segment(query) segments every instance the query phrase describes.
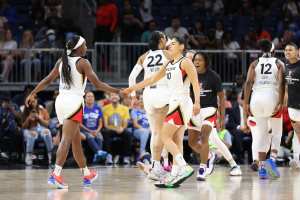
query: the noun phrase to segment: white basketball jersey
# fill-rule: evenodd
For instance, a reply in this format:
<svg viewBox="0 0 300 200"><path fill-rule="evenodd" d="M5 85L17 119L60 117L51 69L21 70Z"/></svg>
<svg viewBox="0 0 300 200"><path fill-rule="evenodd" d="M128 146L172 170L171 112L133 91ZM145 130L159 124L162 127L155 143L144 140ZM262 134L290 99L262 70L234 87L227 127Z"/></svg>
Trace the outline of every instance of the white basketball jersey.
<svg viewBox="0 0 300 200"><path fill-rule="evenodd" d="M68 55L68 63L71 69L70 74L71 72L72 82L70 86L69 86L63 81L62 68L62 62L60 63L59 68L60 77L59 92L61 94L72 94L84 96L85 87L86 87L87 78L82 76L84 75L80 73L79 73L76 67L76 65L77 61L82 57L69 57Z"/></svg>
<svg viewBox="0 0 300 200"><path fill-rule="evenodd" d="M258 60L258 62L255 68L255 79L253 87L253 91L257 90L268 89L273 89L277 90L279 89L278 78L278 73L277 58L273 57L260 57Z"/></svg>
<svg viewBox="0 0 300 200"><path fill-rule="evenodd" d="M188 95L189 97L190 91L190 81L187 76L186 72L181 68L181 62L183 61L184 57L183 57L174 63L169 63L166 68L166 76L167 80L168 88L170 91L172 96L181 95Z"/></svg>
<svg viewBox="0 0 300 200"><path fill-rule="evenodd" d="M163 50L154 50L156 51L149 50L148 54L146 56L142 65L144 69L144 79L146 79L152 76L157 72L160 70L163 65L167 60L163 52ZM165 77L154 84L158 87L167 87L167 82ZM148 88L147 86L146 88Z"/></svg>

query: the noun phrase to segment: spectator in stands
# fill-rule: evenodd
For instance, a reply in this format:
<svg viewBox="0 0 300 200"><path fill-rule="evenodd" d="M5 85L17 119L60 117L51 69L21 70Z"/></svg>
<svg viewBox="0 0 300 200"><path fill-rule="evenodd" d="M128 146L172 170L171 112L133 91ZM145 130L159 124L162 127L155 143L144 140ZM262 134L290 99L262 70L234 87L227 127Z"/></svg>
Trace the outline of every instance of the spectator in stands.
<svg viewBox="0 0 300 200"><path fill-rule="evenodd" d="M223 37L224 31L223 23L221 21L217 21L216 24L215 39L216 37L217 41L221 41Z"/></svg>
<svg viewBox="0 0 300 200"><path fill-rule="evenodd" d="M141 16L142 20L144 24L148 23L153 20L152 11L152 0L140 0L139 8L139 12Z"/></svg>
<svg viewBox="0 0 300 200"><path fill-rule="evenodd" d="M21 42L19 47L26 50L24 50L19 52L19 56L21 57L21 65L24 70L25 76L25 81L29 81L29 77L27 77L28 73L28 69L29 71L30 74L31 72L31 67L33 67L33 76L34 74L33 80L36 81L40 80L41 72L41 61L35 56L34 52L31 52L30 49L33 48L34 42L33 34L32 34L31 30L25 30L23 33Z"/></svg>
<svg viewBox="0 0 300 200"><path fill-rule="evenodd" d="M293 41L294 35L295 34L291 31L287 30L283 33L282 37L279 36L279 37L274 38L273 43L274 44L276 49L284 49L285 45Z"/></svg>
<svg viewBox="0 0 300 200"><path fill-rule="evenodd" d="M98 42L100 41L111 42L114 36L114 34L116 30L118 22L118 9L115 3L114 3L110 0L100 0L99 2L99 6L96 12L96 22L95 37L95 41Z"/></svg>
<svg viewBox="0 0 300 200"><path fill-rule="evenodd" d="M112 93L110 97L112 103L107 105L103 108L104 124L105 129L102 132L104 139L104 148L108 153L112 153L114 155L120 155L124 158L123 161L124 164L130 164L131 144L131 138L130 133L126 130L128 125L128 121L130 117L128 107L120 104L120 98L118 94ZM119 163L119 156L115 156L114 163ZM120 145L118 147L114 144L119 141Z"/></svg>
<svg viewBox="0 0 300 200"><path fill-rule="evenodd" d="M212 10L213 8L213 13L216 15L223 14L224 12L224 7L223 0L214 0L213 6Z"/></svg>
<svg viewBox="0 0 300 200"><path fill-rule="evenodd" d="M46 0L45 5L45 18L47 19L48 17L55 16L61 18L62 16L62 0Z"/></svg>
<svg viewBox="0 0 300 200"><path fill-rule="evenodd" d="M135 138L139 139L140 144L140 148L139 157L142 157L146 152L146 146L151 132L150 129L148 120L146 116L146 111L145 113L144 106L142 96L140 96L139 100L135 102L135 104L132 110L131 111L131 117L133 121L133 127L134 129L133 134Z"/></svg>
<svg viewBox="0 0 300 200"><path fill-rule="evenodd" d="M258 25L256 28L256 40L259 41L263 39L266 39L270 41L272 40L271 34L266 30L264 30L262 25Z"/></svg>
<svg viewBox="0 0 300 200"><path fill-rule="evenodd" d="M251 144L252 139L251 135L250 130L245 127L246 119L244 119L242 104L243 105L242 95L241 91L238 96L238 100L237 103L234 103L232 109L228 109L227 112L228 118L228 122L225 127L229 130L232 135L233 140L232 149L233 153L237 156L237 160L240 164L244 162L244 152L247 151L248 155L248 161L252 163L252 151Z"/></svg>
<svg viewBox="0 0 300 200"><path fill-rule="evenodd" d="M150 40L152 34L157 28L156 22L153 20L149 22L148 25L148 30L144 31L141 37L141 42L148 43Z"/></svg>
<svg viewBox="0 0 300 200"><path fill-rule="evenodd" d="M32 165L32 155L34 148L35 141L39 138L42 138L45 142L48 154L48 158L49 164L51 163L53 143L52 145L52 138L50 130L47 128L49 124L49 115L47 111L43 106L38 104L38 101L36 96L31 106L24 109L23 115L23 119L24 121L22 126L24 130L24 136L26 143L26 154L25 161L26 165Z"/></svg>
<svg viewBox="0 0 300 200"><path fill-rule="evenodd" d="M33 89L34 87L30 85L25 85L23 92L20 93L16 95L12 98L12 102L16 104L18 105L16 106L20 106L19 107L25 104L25 100L26 98L30 93Z"/></svg>
<svg viewBox="0 0 300 200"><path fill-rule="evenodd" d="M283 8L283 12L285 12L286 14L286 12L291 14L294 17L298 16L300 12L300 2L295 0L288 0L284 3Z"/></svg>
<svg viewBox="0 0 300 200"><path fill-rule="evenodd" d="M207 41L207 36L205 34L205 30L203 22L200 20L196 20L196 23L195 21L194 25L190 31L191 35L193 35L195 39L196 40L197 40L198 45L199 46L195 47L192 46L192 48L204 49L206 45Z"/></svg>
<svg viewBox="0 0 300 200"><path fill-rule="evenodd" d="M124 13L121 25L121 41L124 42L136 42L140 41L141 32L142 32L144 26L142 22L131 12L130 11L125 13Z"/></svg>
<svg viewBox="0 0 300 200"><path fill-rule="evenodd" d="M230 32L226 32L225 34L224 32L223 41L223 49L226 50L239 50L240 48L240 46L238 42L233 40L232 35ZM232 60L233 59L237 59L238 57L236 53L231 52L226 54L228 59Z"/></svg>
<svg viewBox="0 0 300 200"><path fill-rule="evenodd" d="M106 152L102 150L103 142L103 137L101 131L103 127L103 116L101 108L95 103L95 97L93 92L86 92L85 97L85 104L84 111L83 124L81 124L81 131L86 137L87 142L90 148L93 150L94 154L93 162L96 163L100 160L107 157L107 152ZM109 164L112 164L112 158L110 155L108 160Z"/></svg>
<svg viewBox="0 0 300 200"><path fill-rule="evenodd" d="M7 159L10 157L5 153L7 152L15 152L19 153L19 156L21 156L22 148L22 139L20 125L21 118L20 111L17 105L13 104L10 100L10 95L3 92L3 96L0 97L0 154L1 152L0 157L3 157Z"/></svg>
<svg viewBox="0 0 300 200"><path fill-rule="evenodd" d="M6 18L10 27L15 30L17 28L17 24L18 20L17 13L15 7L9 4L7 0L1 0L0 3L0 16L2 16ZM13 2L14 1L10 2L13 3Z"/></svg>
<svg viewBox="0 0 300 200"><path fill-rule="evenodd" d="M217 41L215 37L215 33L214 29L210 29L207 34L206 49L214 49L218 48L217 43Z"/></svg>
<svg viewBox="0 0 300 200"><path fill-rule="evenodd" d="M55 30L51 29L48 29L46 32L45 36L41 41L37 41L34 45L35 48L58 48L63 47L58 43Z"/></svg>
<svg viewBox="0 0 300 200"><path fill-rule="evenodd" d="M59 91L57 90L53 92L53 94L52 99L46 102L45 103L45 107L47 110L49 114L50 119L49 122L49 128L53 137L57 135L59 130L59 124L56 113L55 108L55 100L59 93Z"/></svg>
<svg viewBox="0 0 300 200"><path fill-rule="evenodd" d="M2 59L2 63L1 61L2 67L2 72L0 76L0 80L1 78L6 82L7 82L9 78L10 73L13 67L15 60L14 62L14 57L16 52L13 50L17 49L17 42L13 39L11 30L10 29L6 29L4 33L4 40L2 44L0 44L1 46L2 51L0 51L0 55Z"/></svg>
<svg viewBox="0 0 300 200"><path fill-rule="evenodd" d="M181 22L179 17L177 16L176 16L172 18L171 22L171 26L166 28L165 31L164 31L167 36L171 38L175 36L177 36L183 38L187 38L189 34L186 28L181 26Z"/></svg>

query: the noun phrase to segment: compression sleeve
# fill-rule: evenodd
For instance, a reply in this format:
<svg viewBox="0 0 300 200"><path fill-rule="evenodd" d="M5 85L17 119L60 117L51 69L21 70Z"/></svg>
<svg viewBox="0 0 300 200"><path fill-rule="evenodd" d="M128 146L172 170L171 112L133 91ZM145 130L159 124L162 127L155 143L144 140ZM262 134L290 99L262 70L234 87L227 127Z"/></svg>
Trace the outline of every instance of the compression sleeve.
<svg viewBox="0 0 300 200"><path fill-rule="evenodd" d="M136 64L132 70L129 76L129 81L128 79L129 84L129 88L130 87L136 84L136 79L140 73L143 69L143 68L140 64ZM131 96L135 96L136 94L137 93L133 92L132 91Z"/></svg>

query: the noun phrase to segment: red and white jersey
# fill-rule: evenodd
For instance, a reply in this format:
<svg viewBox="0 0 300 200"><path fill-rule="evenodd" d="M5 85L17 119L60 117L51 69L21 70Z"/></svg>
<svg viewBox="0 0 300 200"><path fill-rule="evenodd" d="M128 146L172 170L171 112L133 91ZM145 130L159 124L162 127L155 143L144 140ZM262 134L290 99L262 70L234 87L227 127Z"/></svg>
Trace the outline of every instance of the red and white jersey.
<svg viewBox="0 0 300 200"><path fill-rule="evenodd" d="M166 76L168 87L168 88L170 91L172 97L175 97L179 95L185 95L189 96L190 94L190 81L187 76L187 74L181 66L182 61L186 58L184 57L183 57L176 61L177 62L169 63L166 67Z"/></svg>
<svg viewBox="0 0 300 200"><path fill-rule="evenodd" d="M82 75L84 74L79 73L76 67L76 64L81 57L72 57L68 56L68 63L71 69L70 71L72 79L72 82L70 86L69 86L64 82L62 72L62 62L60 63L59 68L60 77L59 88L59 93L62 94L70 94L84 96L85 87L86 87L87 78Z"/></svg>
<svg viewBox="0 0 300 200"><path fill-rule="evenodd" d="M163 50L154 50L156 51L149 50L149 51L145 58L143 64L142 62L142 66L144 69L144 79L146 79L152 76L161 69L162 66L163 68L163 64L167 62L167 58L165 56L163 52ZM167 87L167 81L165 77L154 84L158 87L168 88ZM147 88L150 86L146 87Z"/></svg>
<svg viewBox="0 0 300 200"><path fill-rule="evenodd" d="M278 91L279 87L278 76L278 68L277 61L278 59L274 57L260 57L257 64L255 68L255 78L253 87L253 91L268 90L274 90Z"/></svg>

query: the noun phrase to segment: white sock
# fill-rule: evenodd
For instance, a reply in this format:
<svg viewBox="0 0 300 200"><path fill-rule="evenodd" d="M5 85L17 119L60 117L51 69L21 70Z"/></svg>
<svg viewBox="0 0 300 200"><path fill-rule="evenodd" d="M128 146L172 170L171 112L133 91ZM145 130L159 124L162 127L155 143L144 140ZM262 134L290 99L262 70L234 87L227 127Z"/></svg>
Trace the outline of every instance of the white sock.
<svg viewBox="0 0 300 200"><path fill-rule="evenodd" d="M62 169L62 167L58 165L55 165L54 173L56 176L60 176Z"/></svg>
<svg viewBox="0 0 300 200"><path fill-rule="evenodd" d="M264 167L265 165L265 161L259 161L259 167Z"/></svg>
<svg viewBox="0 0 300 200"><path fill-rule="evenodd" d="M207 164L201 163L200 164L200 168L202 168L206 169L207 168Z"/></svg>
<svg viewBox="0 0 300 200"><path fill-rule="evenodd" d="M157 169L161 168L161 166L160 161L154 160L152 162L152 169Z"/></svg>
<svg viewBox="0 0 300 200"><path fill-rule="evenodd" d="M271 152L270 155L270 159L273 159L271 160L276 161L277 155L277 153L273 152Z"/></svg>
<svg viewBox="0 0 300 200"><path fill-rule="evenodd" d="M237 164L234 159L232 159L228 161L230 165L231 168L237 166Z"/></svg>
<svg viewBox="0 0 300 200"><path fill-rule="evenodd" d="M175 158L176 163L181 167L188 165L187 164L183 157L183 155L179 153L179 154L176 155Z"/></svg>
<svg viewBox="0 0 300 200"><path fill-rule="evenodd" d="M171 174L172 176L176 176L178 173L178 165L173 165L172 167Z"/></svg>
<svg viewBox="0 0 300 200"><path fill-rule="evenodd" d="M163 164L164 166L168 166L169 165L168 152L165 148L164 148L161 155L162 155L163 159Z"/></svg>
<svg viewBox="0 0 300 200"><path fill-rule="evenodd" d="M294 159L298 161L299 160L300 152L300 145L298 137L296 133L294 131L294 135L292 141L293 155Z"/></svg>
<svg viewBox="0 0 300 200"><path fill-rule="evenodd" d="M212 130L209 138L212 143L216 145L218 149L222 154L227 161L230 162L230 160L234 160L233 159L232 155L227 147L218 136L218 134L216 130L216 128L213 128Z"/></svg>
<svg viewBox="0 0 300 200"><path fill-rule="evenodd" d="M86 167L88 166L85 167L80 169L83 174L83 176L89 176L90 174L90 170Z"/></svg>

